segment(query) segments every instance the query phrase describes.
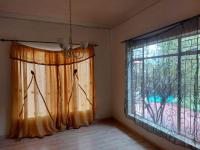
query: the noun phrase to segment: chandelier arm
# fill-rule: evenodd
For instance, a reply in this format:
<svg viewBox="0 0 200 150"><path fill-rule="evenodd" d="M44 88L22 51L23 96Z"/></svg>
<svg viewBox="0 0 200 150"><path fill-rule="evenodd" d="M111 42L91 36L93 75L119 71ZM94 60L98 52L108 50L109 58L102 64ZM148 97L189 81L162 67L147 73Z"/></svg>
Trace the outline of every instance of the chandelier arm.
<svg viewBox="0 0 200 150"><path fill-rule="evenodd" d="M83 58L85 53L84 52L80 54L79 53L77 54L74 53L73 49L75 45L79 45L81 48L81 44L73 43L72 36L72 1L70 0L68 0L69 4L69 8L68 6L69 10L69 41L68 45L69 43L68 47L69 45L68 49L67 47L63 47L63 45L61 44L60 43L61 47L62 47L64 48L65 52L65 57L67 57L71 58L71 57L79 59L77 58ZM87 44L87 48L89 46L94 46L97 44ZM84 48L85 50L85 45ZM67 15L66 16L67 18Z"/></svg>

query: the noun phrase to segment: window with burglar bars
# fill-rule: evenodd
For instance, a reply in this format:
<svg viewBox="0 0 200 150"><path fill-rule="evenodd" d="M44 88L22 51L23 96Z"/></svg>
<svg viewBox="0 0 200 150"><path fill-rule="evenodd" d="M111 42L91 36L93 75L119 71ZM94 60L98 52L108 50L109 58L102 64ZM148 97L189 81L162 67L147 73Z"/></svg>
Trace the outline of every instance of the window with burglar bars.
<svg viewBox="0 0 200 150"><path fill-rule="evenodd" d="M127 87L126 94L127 92L126 111L128 116L134 119L138 123L148 128L158 129L156 130L150 130L154 132L164 133L168 139L172 139L181 143L186 143L190 146L198 147L200 143L200 101L199 97L200 81L200 70L199 66L200 62L200 35L198 31L199 21L199 17L197 20L187 21L181 24L176 24L161 31L157 31L157 33L138 39L129 40L126 44L127 48ZM191 22L192 25L188 26Z"/></svg>

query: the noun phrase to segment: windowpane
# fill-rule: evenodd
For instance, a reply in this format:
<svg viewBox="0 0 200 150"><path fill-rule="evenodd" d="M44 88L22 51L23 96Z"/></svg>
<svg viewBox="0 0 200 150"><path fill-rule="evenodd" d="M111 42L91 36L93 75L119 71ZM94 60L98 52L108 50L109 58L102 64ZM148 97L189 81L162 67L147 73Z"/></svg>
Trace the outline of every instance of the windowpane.
<svg viewBox="0 0 200 150"><path fill-rule="evenodd" d="M128 86L128 111L129 115L141 120L146 123L158 129L166 132L175 137L179 136L188 140L198 142L200 143L200 101L199 97L200 81L200 70L198 65L200 64L200 58L198 50L200 50L200 35L191 35L193 36L183 37L150 45L143 45L143 47L135 49L128 53L127 57L129 62L127 68L128 78L127 88Z"/></svg>
<svg viewBox="0 0 200 150"><path fill-rule="evenodd" d="M176 130L177 128L177 115L175 115L177 111L177 60L178 60L176 56L172 57L169 57L152 59L148 59L144 61L144 95L145 99L144 104L144 112L145 110L144 116L146 119L151 121L156 124L158 124L171 130L171 129Z"/></svg>
<svg viewBox="0 0 200 150"><path fill-rule="evenodd" d="M199 51L200 49L200 40L199 42L200 35L194 35L192 36L191 36L183 38L182 38L181 42L182 40L182 45L181 43L182 47L181 48L182 52L189 51L194 51L198 49Z"/></svg>
<svg viewBox="0 0 200 150"><path fill-rule="evenodd" d="M139 115L142 115L143 111L143 106L142 89L142 80L143 74L142 70L143 62L141 61L133 61L132 76L133 76L132 83L132 87L131 87L133 92L132 93L132 113L135 113Z"/></svg>
<svg viewBox="0 0 200 150"><path fill-rule="evenodd" d="M143 57L143 53L142 52L143 48L136 48L138 49L133 49L132 53L132 57L133 59L136 58L142 58Z"/></svg>
<svg viewBox="0 0 200 150"><path fill-rule="evenodd" d="M153 44L154 45L150 45L143 47L145 48L144 53L144 57L148 57L159 56L165 55L174 54L178 52L178 40L176 39L172 40L159 43Z"/></svg>
<svg viewBox="0 0 200 150"><path fill-rule="evenodd" d="M200 81L198 80L197 79L197 75L199 79L199 76L200 72L197 73L197 60L196 55L191 55L187 56L183 56L181 60L181 66L182 64L181 70L182 74L181 83L181 92L182 97L181 108L181 133L189 138L193 139L195 135L195 139L200 142L200 130L199 132L200 126L200 119L199 121L200 113L200 102L198 98L198 93L197 93L200 88Z"/></svg>

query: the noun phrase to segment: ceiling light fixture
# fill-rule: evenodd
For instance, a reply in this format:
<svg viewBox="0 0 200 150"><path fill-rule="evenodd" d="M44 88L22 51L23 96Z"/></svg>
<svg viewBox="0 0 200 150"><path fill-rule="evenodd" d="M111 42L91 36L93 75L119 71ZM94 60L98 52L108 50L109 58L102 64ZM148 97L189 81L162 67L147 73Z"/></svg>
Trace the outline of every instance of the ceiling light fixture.
<svg viewBox="0 0 200 150"><path fill-rule="evenodd" d="M59 43L61 48L65 50L64 51L65 57L70 58L78 58L83 57L84 53L85 52L81 53L78 53L74 51L75 49L79 47L83 49L83 50L87 48L89 45L89 43L88 42L74 43L73 44L72 35L72 5L71 0L69 0L69 5L68 9L69 11L67 14L66 12L66 24L67 28L69 25L69 34L68 41L64 38L59 39ZM67 20L68 16L67 15L69 13L69 24L67 24Z"/></svg>

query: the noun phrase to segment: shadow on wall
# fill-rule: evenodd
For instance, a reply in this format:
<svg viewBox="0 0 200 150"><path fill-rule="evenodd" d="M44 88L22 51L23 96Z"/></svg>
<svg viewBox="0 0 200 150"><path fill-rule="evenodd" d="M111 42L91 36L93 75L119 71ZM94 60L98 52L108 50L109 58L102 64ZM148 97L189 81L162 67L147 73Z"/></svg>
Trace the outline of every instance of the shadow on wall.
<svg viewBox="0 0 200 150"><path fill-rule="evenodd" d="M11 105L10 100L10 65L10 63L11 65L9 56L10 52L10 47L11 43L9 42L0 42L0 136L4 136L8 134L9 127L10 113L10 108L9 106Z"/></svg>

